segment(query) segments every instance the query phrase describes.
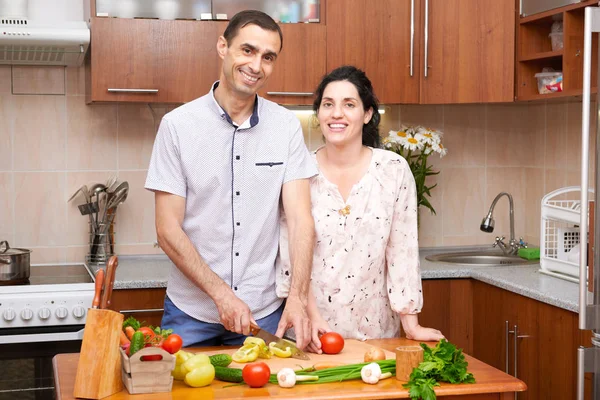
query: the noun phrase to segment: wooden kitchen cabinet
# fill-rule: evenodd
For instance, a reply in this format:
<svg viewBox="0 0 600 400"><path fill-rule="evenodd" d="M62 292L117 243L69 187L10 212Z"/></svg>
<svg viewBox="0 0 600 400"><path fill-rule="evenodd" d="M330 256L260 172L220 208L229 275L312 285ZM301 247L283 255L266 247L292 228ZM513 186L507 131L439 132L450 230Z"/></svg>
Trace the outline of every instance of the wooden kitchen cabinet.
<svg viewBox="0 0 600 400"><path fill-rule="evenodd" d="M104 18L92 17L91 22L91 55L87 78L87 102L111 101L155 103L181 103L189 101L206 94L210 89L211 84L218 79L220 60L216 51L216 41L225 29L226 22L204 21L186 21Z"/></svg>
<svg viewBox="0 0 600 400"><path fill-rule="evenodd" d="M166 293L166 288L148 288L146 289L118 289L113 291L112 295L111 304L109 308L115 311L122 312L126 318L131 315L139 321L155 326L160 326L163 313L164 301ZM129 310L135 310L138 312L126 312Z"/></svg>
<svg viewBox="0 0 600 400"><path fill-rule="evenodd" d="M555 399L576 399L577 348L581 345L589 346L589 341L584 341L585 333L578 331L578 315L574 313L477 281L473 281L473 356L503 371L508 366L508 373L515 375L527 384L528 390L517 395L520 400ZM592 399L589 389L585 399ZM517 337L515 341L515 326Z"/></svg>
<svg viewBox="0 0 600 400"><path fill-rule="evenodd" d="M598 6L598 1L586 0L571 5L524 17L519 19L517 34L517 45L516 92L517 100L535 100L578 95L582 95L583 79L584 9L588 6ZM543 68L550 68L563 73L563 92L539 94L535 74L542 72ZM553 24L557 21L563 21L563 48L554 50L549 36ZM597 35L592 35L592 63L591 72L592 92L596 92L597 60Z"/></svg>
<svg viewBox="0 0 600 400"><path fill-rule="evenodd" d="M284 39L283 48L276 62L273 73L259 94L267 99L281 104L292 105L298 105L313 104L313 94L322 77L326 74L326 27L322 24L311 23L309 24L280 24Z"/></svg>
<svg viewBox="0 0 600 400"><path fill-rule="evenodd" d="M419 318L420 325L440 330L448 340L469 354L473 354L473 320L472 283L471 279L436 279L434 280L422 280L422 286L424 303Z"/></svg>
<svg viewBox="0 0 600 400"><path fill-rule="evenodd" d="M516 16L515 3L511 1L451 0L386 0L375 2L364 0L327 0L327 71L345 64L352 64L364 70L372 81L380 102L390 104L398 103L437 104L503 102L514 101L514 31Z"/></svg>

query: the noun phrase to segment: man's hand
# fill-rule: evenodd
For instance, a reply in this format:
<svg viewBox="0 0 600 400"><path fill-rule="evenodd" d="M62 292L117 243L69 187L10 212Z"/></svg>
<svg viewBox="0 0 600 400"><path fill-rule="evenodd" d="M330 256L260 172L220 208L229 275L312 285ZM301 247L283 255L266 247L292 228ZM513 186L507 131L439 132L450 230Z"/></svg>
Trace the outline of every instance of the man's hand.
<svg viewBox="0 0 600 400"><path fill-rule="evenodd" d="M220 297L215 301L219 314L220 320L225 329L239 334L248 335L250 334L250 322L256 324L256 322L253 318L250 309L247 304L238 298L233 292L229 291L229 292Z"/></svg>
<svg viewBox="0 0 600 400"><path fill-rule="evenodd" d="M296 346L302 351L311 341L311 337L312 333L310 320L307 314L306 307L300 300L294 297L288 297L287 302L277 329L276 336L283 337L283 336L287 329L293 327L296 335Z"/></svg>

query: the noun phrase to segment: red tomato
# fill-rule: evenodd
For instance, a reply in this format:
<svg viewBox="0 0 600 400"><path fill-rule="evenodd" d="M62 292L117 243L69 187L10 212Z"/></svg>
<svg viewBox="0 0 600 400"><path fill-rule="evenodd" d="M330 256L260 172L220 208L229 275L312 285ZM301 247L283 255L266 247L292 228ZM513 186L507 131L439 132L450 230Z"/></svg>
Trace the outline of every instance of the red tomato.
<svg viewBox="0 0 600 400"><path fill-rule="evenodd" d="M162 348L171 354L173 354L180 350L182 347L182 339L179 335L175 334L170 334L163 342L162 344Z"/></svg>
<svg viewBox="0 0 600 400"><path fill-rule="evenodd" d="M141 332L145 335L144 336L147 343L149 341L147 340L152 338L156 335L155 333L151 328L147 327L142 327L137 330Z"/></svg>
<svg viewBox="0 0 600 400"><path fill-rule="evenodd" d="M242 375L244 382L253 388L258 388L264 386L269 380L271 372L267 364L263 362L257 362L248 364L244 367L242 371Z"/></svg>
<svg viewBox="0 0 600 400"><path fill-rule="evenodd" d="M327 354L337 354L341 352L344 347L344 341L343 337L339 334L334 332L330 332L323 334L320 338L322 351Z"/></svg>
<svg viewBox="0 0 600 400"><path fill-rule="evenodd" d="M147 356L142 356L141 359L143 361L158 361L163 359L163 355L149 355ZM144 347L161 347L162 341L163 340L155 340L160 338L156 337L155 337L152 343L146 343Z"/></svg>

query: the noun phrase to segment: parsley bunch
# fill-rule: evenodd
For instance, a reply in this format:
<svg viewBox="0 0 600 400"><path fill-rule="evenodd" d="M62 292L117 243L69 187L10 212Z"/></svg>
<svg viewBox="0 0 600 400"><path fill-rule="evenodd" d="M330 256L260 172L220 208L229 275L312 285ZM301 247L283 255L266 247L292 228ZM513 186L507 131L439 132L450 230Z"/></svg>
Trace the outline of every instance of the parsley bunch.
<svg viewBox="0 0 600 400"><path fill-rule="evenodd" d="M433 349L423 343L420 344L424 351L424 361L420 363L418 367L414 368L407 383L402 386L409 388L409 394L411 399L435 400L436 396L433 388L440 385L438 382L461 383L474 383L475 380L472 374L467 372L467 363L461 349L457 349L456 346L444 339L442 339Z"/></svg>

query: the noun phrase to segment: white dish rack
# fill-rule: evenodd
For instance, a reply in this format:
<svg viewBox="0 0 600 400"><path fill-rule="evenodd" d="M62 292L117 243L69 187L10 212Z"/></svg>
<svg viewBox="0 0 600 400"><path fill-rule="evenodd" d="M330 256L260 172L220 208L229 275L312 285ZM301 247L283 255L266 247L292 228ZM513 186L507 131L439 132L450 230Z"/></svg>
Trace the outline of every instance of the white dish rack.
<svg viewBox="0 0 600 400"><path fill-rule="evenodd" d="M572 186L558 189L549 193L542 198L541 205L540 272L575 282L579 282L579 271L580 233L579 228L580 222L581 190L579 186ZM583 251L587 251L587 240L583 247ZM594 194L593 189L588 189L589 194Z"/></svg>

